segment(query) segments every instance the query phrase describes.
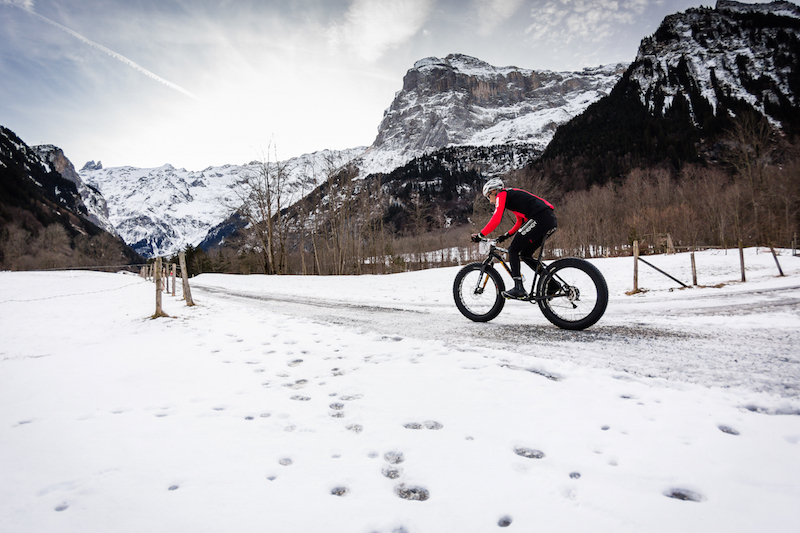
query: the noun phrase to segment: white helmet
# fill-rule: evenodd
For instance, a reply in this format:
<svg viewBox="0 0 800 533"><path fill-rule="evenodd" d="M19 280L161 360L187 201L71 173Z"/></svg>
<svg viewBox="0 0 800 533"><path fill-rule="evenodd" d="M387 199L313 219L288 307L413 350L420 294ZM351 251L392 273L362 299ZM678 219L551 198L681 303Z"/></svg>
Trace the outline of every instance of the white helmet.
<svg viewBox="0 0 800 533"><path fill-rule="evenodd" d="M503 189L504 185L502 180L498 178L492 178L485 183L483 187L483 194L485 197L488 196L489 192Z"/></svg>

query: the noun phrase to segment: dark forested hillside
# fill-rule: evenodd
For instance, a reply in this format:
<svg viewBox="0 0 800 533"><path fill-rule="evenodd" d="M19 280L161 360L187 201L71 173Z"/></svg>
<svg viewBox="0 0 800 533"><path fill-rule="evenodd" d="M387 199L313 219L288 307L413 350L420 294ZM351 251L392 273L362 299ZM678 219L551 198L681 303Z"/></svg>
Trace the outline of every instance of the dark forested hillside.
<svg viewBox="0 0 800 533"><path fill-rule="evenodd" d="M117 264L143 261L141 257L119 240L85 218L88 213L75 183L63 177L40 159L36 152L27 145L11 130L0 126L0 266L13 269L50 268L90 264L94 261L113 261Z"/></svg>

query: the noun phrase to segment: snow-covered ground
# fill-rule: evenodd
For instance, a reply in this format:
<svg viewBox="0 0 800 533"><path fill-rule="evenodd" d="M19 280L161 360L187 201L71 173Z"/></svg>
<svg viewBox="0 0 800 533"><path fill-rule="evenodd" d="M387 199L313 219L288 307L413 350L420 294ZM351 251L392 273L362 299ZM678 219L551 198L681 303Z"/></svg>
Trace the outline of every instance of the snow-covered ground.
<svg viewBox="0 0 800 533"><path fill-rule="evenodd" d="M334 277L200 276L192 280L195 308L165 293L163 306L171 318L149 319L155 308L155 287L133 275L80 272L0 274L0 532L32 532L483 532L505 527L518 531L623 532L796 531L800 513L800 259L784 252L778 257L786 276L781 278L768 250L746 250L747 283L740 283L738 251L697 252L698 288L685 289L641 263L639 285L648 291L632 296L632 258L593 260L607 278L612 293L608 311L598 324L584 332L564 332L549 324L533 305L511 301L491 324L475 324L460 316L452 301L451 286L458 267L384 276ZM647 257L648 261L691 284L689 255Z"/></svg>

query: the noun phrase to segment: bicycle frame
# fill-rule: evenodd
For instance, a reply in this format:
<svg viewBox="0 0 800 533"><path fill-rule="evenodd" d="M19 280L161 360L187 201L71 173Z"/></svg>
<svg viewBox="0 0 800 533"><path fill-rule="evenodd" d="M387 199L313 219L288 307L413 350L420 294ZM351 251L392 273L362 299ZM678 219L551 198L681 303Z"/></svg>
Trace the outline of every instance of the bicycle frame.
<svg viewBox="0 0 800 533"><path fill-rule="evenodd" d="M477 285L476 292L481 295L489 279L485 275L485 268L493 264L493 259L500 263L509 275L513 276L510 268L501 253L509 254L508 249L500 247L496 245L496 239L488 239L484 238L483 241L489 243L489 251L487 257L482 264L480 280L483 280L483 286ZM522 258L520 259L530 266L534 272L531 290L523 301L537 302L553 297L551 296L544 296L536 294L537 281L540 275L536 268L535 268ZM544 269L546 266L541 259L543 255L546 239L545 237L539 250L538 256L535 260Z"/></svg>

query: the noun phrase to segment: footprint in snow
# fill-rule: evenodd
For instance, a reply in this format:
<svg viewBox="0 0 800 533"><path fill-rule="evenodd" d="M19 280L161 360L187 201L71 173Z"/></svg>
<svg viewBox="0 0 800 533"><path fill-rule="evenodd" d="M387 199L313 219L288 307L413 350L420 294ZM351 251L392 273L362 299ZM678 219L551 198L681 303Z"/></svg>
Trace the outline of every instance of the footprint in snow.
<svg viewBox="0 0 800 533"><path fill-rule="evenodd" d="M301 401L308 401L312 398L305 396L299 395L298 395L291 396L290 400Z"/></svg>
<svg viewBox="0 0 800 533"><path fill-rule="evenodd" d="M295 367L299 365L303 362L303 359L296 359L294 360L289 362L288 365L288 366L293 367Z"/></svg>
<svg viewBox="0 0 800 533"><path fill-rule="evenodd" d="M331 489L331 494L337 496L345 496L349 491L349 489L345 487L339 486L340 487L335 487Z"/></svg>
<svg viewBox="0 0 800 533"><path fill-rule="evenodd" d="M384 458L388 463L393 464L399 464L405 461L404 453L395 451L391 451L384 454Z"/></svg>
<svg viewBox="0 0 800 533"><path fill-rule="evenodd" d="M523 447L516 447L513 452L522 457L533 459L540 459L546 455L541 451Z"/></svg>
<svg viewBox="0 0 800 533"><path fill-rule="evenodd" d="M395 479L399 478L403 471L399 468L390 466L387 466L382 469L382 474L386 477L390 479Z"/></svg>
<svg viewBox="0 0 800 533"><path fill-rule="evenodd" d="M430 496L428 490L422 487L414 486L406 486L405 484L401 484L395 488L395 492L400 498L415 501L426 501Z"/></svg>
<svg viewBox="0 0 800 533"><path fill-rule="evenodd" d="M358 424L354 424L346 427L346 429L357 434L361 433L363 430L363 426L362 426Z"/></svg>
<svg viewBox="0 0 800 533"><path fill-rule="evenodd" d="M686 501L701 502L705 500L704 496L694 491L689 490L680 488L673 488L665 492L664 495L670 498Z"/></svg>
<svg viewBox="0 0 800 533"><path fill-rule="evenodd" d="M422 423L418 423L414 422L405 424L404 427L411 429L421 429L438 430L443 428L443 425L437 422L433 421L427 421Z"/></svg>
<svg viewBox="0 0 800 533"><path fill-rule="evenodd" d="M512 518L508 516L503 516L498 522L498 526L501 527L506 527L510 526L512 522Z"/></svg>
<svg viewBox="0 0 800 533"><path fill-rule="evenodd" d="M306 387L308 384L308 380L304 379L299 379L301 380L298 380L293 383L289 383L282 385L286 387L294 389L300 389Z"/></svg>
<svg viewBox="0 0 800 533"><path fill-rule="evenodd" d="M717 428L724 433L732 435L738 435L741 433L735 429L728 426L722 425L721 425Z"/></svg>

